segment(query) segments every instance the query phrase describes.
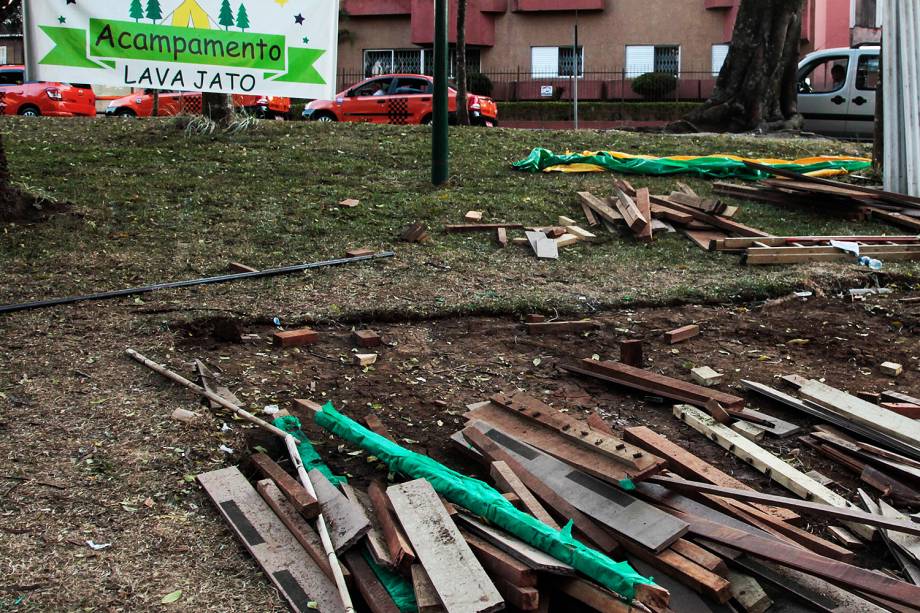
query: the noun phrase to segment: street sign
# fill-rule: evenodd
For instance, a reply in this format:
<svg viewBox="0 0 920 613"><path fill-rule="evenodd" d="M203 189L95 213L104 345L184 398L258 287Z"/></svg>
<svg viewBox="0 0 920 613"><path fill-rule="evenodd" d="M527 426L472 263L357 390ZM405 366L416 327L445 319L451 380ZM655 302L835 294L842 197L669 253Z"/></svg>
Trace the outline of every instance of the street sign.
<svg viewBox="0 0 920 613"><path fill-rule="evenodd" d="M541 97L552 97L554 94L554 87L551 85L542 85L540 88L540 93Z"/></svg>
<svg viewBox="0 0 920 613"><path fill-rule="evenodd" d="M330 99L334 97L338 27L338 1L304 3L286 0L25 0L25 40L29 79L159 89L269 95Z"/></svg>

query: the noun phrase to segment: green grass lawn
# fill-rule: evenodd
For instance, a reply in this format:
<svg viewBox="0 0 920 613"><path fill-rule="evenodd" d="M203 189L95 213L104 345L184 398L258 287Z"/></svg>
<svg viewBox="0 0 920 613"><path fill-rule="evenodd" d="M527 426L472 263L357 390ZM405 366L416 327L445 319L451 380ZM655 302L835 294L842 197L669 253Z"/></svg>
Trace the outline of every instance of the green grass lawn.
<svg viewBox="0 0 920 613"><path fill-rule="evenodd" d="M256 317L284 314L289 318L394 316L479 312L517 312L535 309L581 312L624 304L757 298L782 293L814 279L825 285L843 278L855 283L863 273L850 264L743 268L737 256L705 253L680 234L665 235L650 246L639 245L629 234L603 234L601 243L565 248L558 262L537 261L525 247L497 248L491 234L444 235L441 226L459 222L468 209L484 210L486 221L549 225L560 215L583 219L574 194L578 189L609 195L610 174L536 175L513 172L509 166L537 145L556 150L610 149L655 155L725 153L793 158L816 154L868 154L866 146L835 141L737 137L658 136L618 132L570 132L452 129L451 185L436 189L429 184L429 131L420 127L264 122L245 134L187 138L173 121L60 120L7 118L1 123L15 180L32 190L73 204L74 214L31 225L5 225L0 234L0 258L5 282L0 287L0 302L12 302L221 273L232 259L260 268L338 257L349 247L393 248L399 256L392 260L285 278L161 294L143 299L204 308L227 308ZM777 234L902 233L895 228L871 223L857 223L754 203L740 203L739 221ZM396 241L402 226L417 220L430 225L432 240L420 246ZM632 182L660 194L672 191L676 179L635 177ZM920 266L892 265L886 269L915 279ZM711 193L709 181L685 178L701 194ZM361 200L359 208L343 209L336 204L347 197Z"/></svg>

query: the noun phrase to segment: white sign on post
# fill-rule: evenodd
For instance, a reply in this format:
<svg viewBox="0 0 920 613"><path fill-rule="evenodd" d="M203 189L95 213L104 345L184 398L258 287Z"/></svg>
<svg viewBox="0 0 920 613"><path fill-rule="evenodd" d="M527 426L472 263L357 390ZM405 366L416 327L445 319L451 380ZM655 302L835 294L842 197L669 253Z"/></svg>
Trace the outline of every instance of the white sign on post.
<svg viewBox="0 0 920 613"><path fill-rule="evenodd" d="M542 85L540 88L540 93L541 97L552 97L554 93L554 87L551 85Z"/></svg>
<svg viewBox="0 0 920 613"><path fill-rule="evenodd" d="M88 83L113 86L330 99L334 96L338 29L338 0L327 0L81 0L24 0L25 36L29 77L34 80Z"/></svg>

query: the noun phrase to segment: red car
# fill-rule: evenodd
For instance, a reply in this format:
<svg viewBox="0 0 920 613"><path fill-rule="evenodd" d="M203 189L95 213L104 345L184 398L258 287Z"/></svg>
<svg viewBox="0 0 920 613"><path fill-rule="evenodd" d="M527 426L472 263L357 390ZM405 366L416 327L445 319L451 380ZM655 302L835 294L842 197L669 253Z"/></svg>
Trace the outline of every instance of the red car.
<svg viewBox="0 0 920 613"><path fill-rule="evenodd" d="M94 117L96 113L95 103L97 99L90 86L50 82L26 82L24 67L19 65L0 66L0 114L10 115L67 117L80 116Z"/></svg>
<svg viewBox="0 0 920 613"><path fill-rule="evenodd" d="M287 118L290 112L291 102L289 98L284 97L245 95L232 95L233 103L236 108L241 109L263 118ZM203 96L201 92L182 92L161 90L159 96L159 116L172 116L184 113L201 113ZM106 109L106 116L129 117L150 117L153 112L153 99L152 90L147 90L113 100Z"/></svg>
<svg viewBox="0 0 920 613"><path fill-rule="evenodd" d="M307 105L303 113L305 119L328 122L337 121L401 124L427 124L431 121L433 109L433 78L427 75L411 74L390 74L369 78L338 94L334 101L316 100ZM468 94L467 99L471 123L489 127L498 126L498 107L490 97ZM449 110L453 122L456 112L456 90L449 87Z"/></svg>

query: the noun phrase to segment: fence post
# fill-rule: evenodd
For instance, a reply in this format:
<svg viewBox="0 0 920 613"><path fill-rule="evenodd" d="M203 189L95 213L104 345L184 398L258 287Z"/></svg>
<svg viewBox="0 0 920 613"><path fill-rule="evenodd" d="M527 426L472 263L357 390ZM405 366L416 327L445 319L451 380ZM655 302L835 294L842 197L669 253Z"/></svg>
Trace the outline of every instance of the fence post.
<svg viewBox="0 0 920 613"><path fill-rule="evenodd" d="M621 103L625 104L625 92L626 72L624 67L621 72Z"/></svg>

